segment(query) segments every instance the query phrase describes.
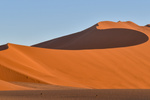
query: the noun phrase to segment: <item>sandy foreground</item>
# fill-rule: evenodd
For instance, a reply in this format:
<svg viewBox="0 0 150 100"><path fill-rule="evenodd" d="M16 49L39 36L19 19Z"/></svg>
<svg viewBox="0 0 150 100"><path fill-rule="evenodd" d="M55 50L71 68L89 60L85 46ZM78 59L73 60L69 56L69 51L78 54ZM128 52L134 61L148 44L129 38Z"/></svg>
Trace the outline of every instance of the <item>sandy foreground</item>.
<svg viewBox="0 0 150 100"><path fill-rule="evenodd" d="M72 34L30 46L26 46L9 43L5 45L0 46L0 100L50 100L48 99L57 100L85 100L93 100L91 99L98 100L150 100L150 79L150 43L149 39L150 35L150 29L149 25L145 26L140 26L134 23L129 21L125 22L117 22L103 21L105 22L100 22L89 28L80 32Z"/></svg>
<svg viewBox="0 0 150 100"><path fill-rule="evenodd" d="M149 100L150 98L150 90L148 89L90 89L70 87L63 86L49 85L37 83L16 82L15 82L11 83L14 84L22 86L29 87L27 88L32 90L18 90L4 91L0 91L0 100Z"/></svg>
<svg viewBox="0 0 150 100"><path fill-rule="evenodd" d="M132 90L124 89L126 90L120 89L104 89L106 90L100 89L93 89L89 90L85 89L75 90L77 89L72 89L70 90L35 90L37 91L33 90L13 91L0 91L0 100L149 100L150 98L150 90L141 90L143 89Z"/></svg>

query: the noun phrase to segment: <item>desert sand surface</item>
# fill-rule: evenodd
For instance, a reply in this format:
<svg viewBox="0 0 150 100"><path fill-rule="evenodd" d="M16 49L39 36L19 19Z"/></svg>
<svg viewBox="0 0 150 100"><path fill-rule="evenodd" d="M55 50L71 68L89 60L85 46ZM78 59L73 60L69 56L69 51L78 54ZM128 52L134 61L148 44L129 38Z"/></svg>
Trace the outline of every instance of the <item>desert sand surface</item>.
<svg viewBox="0 0 150 100"><path fill-rule="evenodd" d="M113 89L94 89L90 89L84 90L86 89L77 90L73 90L74 89L70 90L37 90L15 91L0 91L0 100L149 100L150 98L150 90L145 90L139 89L135 90Z"/></svg>
<svg viewBox="0 0 150 100"><path fill-rule="evenodd" d="M140 26L130 21L124 22L119 21L119 22L104 21L96 24L91 27L80 32L61 37L30 46L26 46L15 44L9 43L0 47L0 83L1 87L0 98L8 100L11 96L12 100L17 100L17 98L21 98L24 100L34 100L36 97L36 100L48 100L48 98L55 98L52 100L58 100L61 98L65 100L74 100L75 98L81 100L93 99L110 100L109 96L115 95L111 100L131 100L139 100L136 95L140 93L141 98L145 96L149 98L148 94L150 93L150 79L149 81L150 75L150 43L149 39L150 35L150 27L146 26ZM131 94L133 98L129 98ZM127 99L123 99L122 95L123 96ZM99 93L100 97L96 95ZM42 92L42 95L39 94Z"/></svg>

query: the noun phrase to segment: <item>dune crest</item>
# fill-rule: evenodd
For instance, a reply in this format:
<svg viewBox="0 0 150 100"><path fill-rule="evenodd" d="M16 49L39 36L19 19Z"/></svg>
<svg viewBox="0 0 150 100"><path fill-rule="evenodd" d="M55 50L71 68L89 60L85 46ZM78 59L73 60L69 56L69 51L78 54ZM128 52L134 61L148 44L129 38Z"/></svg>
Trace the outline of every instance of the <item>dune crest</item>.
<svg viewBox="0 0 150 100"><path fill-rule="evenodd" d="M122 22L121 21L117 22L107 21L101 21L103 22L99 22L97 27L95 28L100 29L108 29L119 28L130 29L137 30L137 28L141 27L136 24L130 21Z"/></svg>

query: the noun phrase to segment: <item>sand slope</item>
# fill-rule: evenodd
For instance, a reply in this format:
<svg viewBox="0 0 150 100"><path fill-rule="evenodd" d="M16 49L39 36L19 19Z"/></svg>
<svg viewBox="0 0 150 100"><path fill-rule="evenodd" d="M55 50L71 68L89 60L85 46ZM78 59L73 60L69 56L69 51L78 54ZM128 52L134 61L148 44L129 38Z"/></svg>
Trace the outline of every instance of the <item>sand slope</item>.
<svg viewBox="0 0 150 100"><path fill-rule="evenodd" d="M104 21L106 22L101 22L81 32L58 38L38 44L34 45L34 47L23 46L9 43L5 46L9 47L0 51L0 79L4 81L11 82L26 82L48 84L55 85L76 87L94 89L150 89L150 83L149 79L150 75L150 65L149 61L150 57L150 43L149 39L150 33L150 28L145 26L139 26L132 22L114 22Z"/></svg>

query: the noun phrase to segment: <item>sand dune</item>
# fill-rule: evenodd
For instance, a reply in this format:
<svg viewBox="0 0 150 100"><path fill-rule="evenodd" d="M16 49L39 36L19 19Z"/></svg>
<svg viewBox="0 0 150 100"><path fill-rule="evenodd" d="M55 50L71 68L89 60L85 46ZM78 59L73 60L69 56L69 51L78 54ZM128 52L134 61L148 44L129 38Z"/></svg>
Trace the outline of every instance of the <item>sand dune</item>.
<svg viewBox="0 0 150 100"><path fill-rule="evenodd" d="M149 61L150 57L150 43L149 39L150 35L150 27L139 26L132 22L116 22L104 21L97 24L83 31L73 34L58 38L48 41L34 45L32 47L13 44L9 43L6 45L0 47L0 79L6 82L21 82L36 83L60 86L66 86L83 88L88 89L150 89L150 83L149 79L150 75L150 65ZM15 86L30 88L34 88L27 85L23 86L19 84L15 84ZM5 90L5 88L0 88L1 90ZM13 88L6 87L11 90ZM21 89L16 87L16 90Z"/></svg>

